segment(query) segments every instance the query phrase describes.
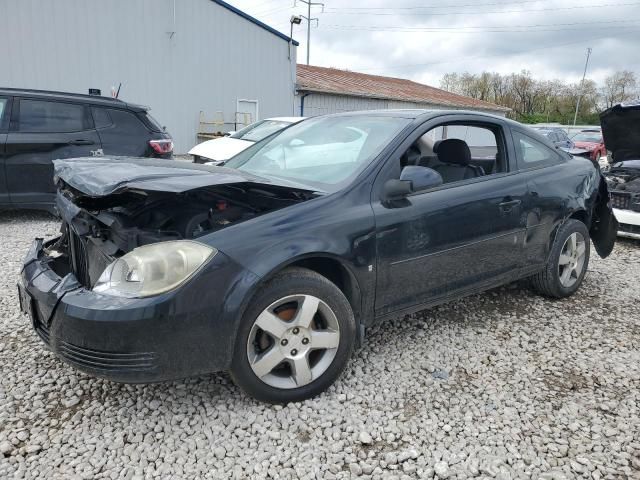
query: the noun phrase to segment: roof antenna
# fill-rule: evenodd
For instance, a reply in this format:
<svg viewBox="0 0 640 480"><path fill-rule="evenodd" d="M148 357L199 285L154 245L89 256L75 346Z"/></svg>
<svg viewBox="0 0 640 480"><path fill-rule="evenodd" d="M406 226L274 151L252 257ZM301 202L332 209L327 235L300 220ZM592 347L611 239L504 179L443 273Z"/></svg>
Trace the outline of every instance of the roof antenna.
<svg viewBox="0 0 640 480"><path fill-rule="evenodd" d="M121 88L122 83L120 82L117 90L115 94L115 98L118 99L120 90Z"/></svg>

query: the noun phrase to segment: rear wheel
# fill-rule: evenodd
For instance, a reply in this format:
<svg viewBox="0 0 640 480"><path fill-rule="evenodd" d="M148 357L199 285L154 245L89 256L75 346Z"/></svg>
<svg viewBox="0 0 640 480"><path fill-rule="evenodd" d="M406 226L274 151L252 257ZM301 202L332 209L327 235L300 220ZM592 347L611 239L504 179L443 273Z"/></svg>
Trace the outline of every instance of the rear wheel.
<svg viewBox="0 0 640 480"><path fill-rule="evenodd" d="M235 382L249 394L260 400L275 403L298 401L314 396L329 387L338 377L344 368L351 354L355 337L355 321L349 302L338 288L325 278L309 270L296 268L284 271L268 283L251 303L244 316L237 336L231 372Z"/></svg>
<svg viewBox="0 0 640 480"><path fill-rule="evenodd" d="M572 295L581 285L588 267L590 252L590 239L588 230L584 223L574 219L569 219L560 228L557 234L551 250L548 262L544 270L535 275L531 278L534 289L543 295L555 298L563 298Z"/></svg>

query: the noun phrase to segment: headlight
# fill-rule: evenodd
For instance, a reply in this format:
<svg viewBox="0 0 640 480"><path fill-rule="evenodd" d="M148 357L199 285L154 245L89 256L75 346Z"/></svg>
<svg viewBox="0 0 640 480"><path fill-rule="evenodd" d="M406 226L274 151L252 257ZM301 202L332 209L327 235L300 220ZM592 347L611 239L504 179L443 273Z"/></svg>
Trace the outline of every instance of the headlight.
<svg viewBox="0 0 640 480"><path fill-rule="evenodd" d="M137 298L152 296L174 289L191 277L203 264L217 253L216 249L197 242L185 240L180 240L150 244L136 248L110 264L101 275L94 287L93 291L104 294L122 297Z"/></svg>

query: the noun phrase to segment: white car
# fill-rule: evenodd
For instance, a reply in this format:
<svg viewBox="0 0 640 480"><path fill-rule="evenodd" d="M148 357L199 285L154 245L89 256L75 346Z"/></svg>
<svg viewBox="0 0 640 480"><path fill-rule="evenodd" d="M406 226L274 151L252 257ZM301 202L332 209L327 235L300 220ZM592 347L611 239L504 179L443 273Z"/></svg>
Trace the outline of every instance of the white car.
<svg viewBox="0 0 640 480"><path fill-rule="evenodd" d="M302 121L306 117L275 117L256 122L228 136L203 142L193 147L188 153L193 156L195 163L205 163L214 165L222 163L232 157L259 141L291 125Z"/></svg>

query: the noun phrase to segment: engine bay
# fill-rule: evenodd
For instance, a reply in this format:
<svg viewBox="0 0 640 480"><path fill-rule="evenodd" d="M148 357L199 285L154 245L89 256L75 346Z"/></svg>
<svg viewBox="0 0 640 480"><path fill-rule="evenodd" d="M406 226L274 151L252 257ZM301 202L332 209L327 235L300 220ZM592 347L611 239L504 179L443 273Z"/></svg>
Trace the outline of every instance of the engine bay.
<svg viewBox="0 0 640 480"><path fill-rule="evenodd" d="M264 185L248 184L218 185L178 193L135 190L127 190L102 197L92 197L83 195L66 185L59 189L58 208L63 218L60 239L45 250L51 266L60 276L72 271L83 285L93 285L105 267L115 259L142 245L173 240L194 239L285 207L311 199L319 194L310 191L274 185Z"/></svg>

